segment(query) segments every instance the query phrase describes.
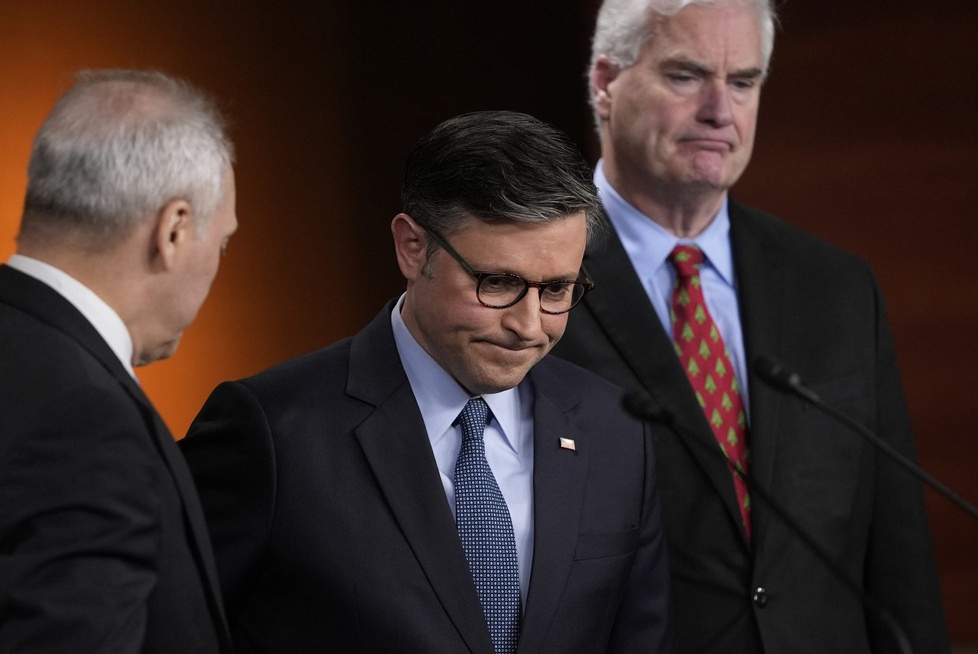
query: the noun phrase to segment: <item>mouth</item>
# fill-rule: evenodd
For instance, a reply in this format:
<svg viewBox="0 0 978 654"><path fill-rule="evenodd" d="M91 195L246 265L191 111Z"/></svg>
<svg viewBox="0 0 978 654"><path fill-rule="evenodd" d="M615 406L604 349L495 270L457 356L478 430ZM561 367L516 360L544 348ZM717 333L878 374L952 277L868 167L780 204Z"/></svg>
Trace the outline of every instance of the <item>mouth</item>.
<svg viewBox="0 0 978 654"><path fill-rule="evenodd" d="M537 343L525 343L503 344L490 341L483 341L484 344L495 350L500 352L504 355L513 356L520 356L532 351L537 351L541 346Z"/></svg>
<svg viewBox="0 0 978 654"><path fill-rule="evenodd" d="M534 344L501 344L487 341L486 343L496 348L516 353L538 348L538 345Z"/></svg>
<svg viewBox="0 0 978 654"><path fill-rule="evenodd" d="M729 153L735 149L734 144L726 140L722 139L703 137L689 137L680 140L680 144L689 145L701 150L723 153Z"/></svg>

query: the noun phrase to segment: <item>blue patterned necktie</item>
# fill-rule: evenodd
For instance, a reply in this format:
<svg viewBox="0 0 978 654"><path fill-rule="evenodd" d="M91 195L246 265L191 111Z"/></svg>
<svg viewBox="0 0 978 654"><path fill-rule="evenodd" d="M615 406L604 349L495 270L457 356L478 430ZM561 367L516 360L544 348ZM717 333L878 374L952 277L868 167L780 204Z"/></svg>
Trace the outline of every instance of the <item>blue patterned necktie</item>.
<svg viewBox="0 0 978 654"><path fill-rule="evenodd" d="M482 606L496 654L512 654L516 652L519 637L521 613L520 583L514 533L511 518L505 501L485 456L484 431L488 415L488 408L481 396L469 400L459 417L463 433L461 449L456 464L454 485L457 529Z"/></svg>

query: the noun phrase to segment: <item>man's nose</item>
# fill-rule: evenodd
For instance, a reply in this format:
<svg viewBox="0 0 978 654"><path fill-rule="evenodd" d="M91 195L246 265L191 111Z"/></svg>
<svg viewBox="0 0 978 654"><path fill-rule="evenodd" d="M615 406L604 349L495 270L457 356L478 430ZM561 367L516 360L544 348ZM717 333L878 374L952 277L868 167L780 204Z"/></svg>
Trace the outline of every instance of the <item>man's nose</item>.
<svg viewBox="0 0 978 654"><path fill-rule="evenodd" d="M513 305L502 310L504 313L502 323L505 328L517 334L522 341L532 341L538 339L543 332L542 323L544 314L541 310L540 298L538 289L531 287L520 301Z"/></svg>
<svg viewBox="0 0 978 654"><path fill-rule="evenodd" d="M703 88L701 105L697 117L700 121L715 127L721 127L733 123L733 115L731 90L725 79L710 80Z"/></svg>

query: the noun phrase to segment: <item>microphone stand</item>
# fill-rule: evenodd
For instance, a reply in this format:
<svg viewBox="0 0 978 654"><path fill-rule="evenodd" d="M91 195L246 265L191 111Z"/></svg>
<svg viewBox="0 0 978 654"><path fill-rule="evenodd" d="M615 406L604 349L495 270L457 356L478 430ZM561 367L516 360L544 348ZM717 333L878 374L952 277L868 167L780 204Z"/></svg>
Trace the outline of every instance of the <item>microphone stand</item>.
<svg viewBox="0 0 978 654"><path fill-rule="evenodd" d="M740 470L719 446L715 448L704 443L675 421L673 415L658 405L645 393L634 393L625 396L624 405L629 413L641 419L662 424L673 429L685 444L694 443L703 451L723 462L730 471L744 481L752 495L764 502L771 510L807 548L819 558L832 574L838 580L866 606L888 628L901 654L913 654L913 650L906 632L892 614L861 588L825 550L790 514L787 509L749 475Z"/></svg>
<svg viewBox="0 0 978 654"><path fill-rule="evenodd" d="M760 355L754 361L754 371L767 383L776 389L796 395L843 424L871 443L895 462L964 511L974 519L978 521L978 509L935 477L927 472L917 464L902 454L870 430L825 402L812 390L803 385L799 376L771 357Z"/></svg>

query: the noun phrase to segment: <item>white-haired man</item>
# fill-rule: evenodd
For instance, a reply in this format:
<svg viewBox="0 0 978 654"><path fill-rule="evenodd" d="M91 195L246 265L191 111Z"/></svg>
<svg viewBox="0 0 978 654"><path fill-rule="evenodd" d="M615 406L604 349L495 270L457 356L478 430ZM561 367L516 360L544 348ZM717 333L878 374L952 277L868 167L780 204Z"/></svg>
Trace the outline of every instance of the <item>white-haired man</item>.
<svg viewBox="0 0 978 654"><path fill-rule="evenodd" d="M149 71L85 72L60 99L36 136L28 172L28 186L16 253L0 272L0 650L15 652L225 652L230 647L209 540L192 480L176 444L136 381L132 368L172 355L207 294L228 239L236 228L233 152L219 112L206 96L179 80Z"/></svg>
<svg viewBox="0 0 978 654"><path fill-rule="evenodd" d="M750 162L761 89L773 47L775 17L769 0L606 0L599 13L589 80L602 151L595 180L614 231L589 246L583 263L597 283L615 287L615 293L596 292L585 297L554 352L599 372L632 392L649 394L674 434L656 441L681 652L894 652L896 632L905 630L916 652L947 652L948 644L921 491L918 483L846 428L764 384L748 364L762 354L783 360L822 395L912 457L913 443L879 288L865 263L760 212L729 201L727 193ZM747 470L755 485L768 491L843 571L837 576L732 468ZM839 577L848 577L895 619L888 623Z"/></svg>

